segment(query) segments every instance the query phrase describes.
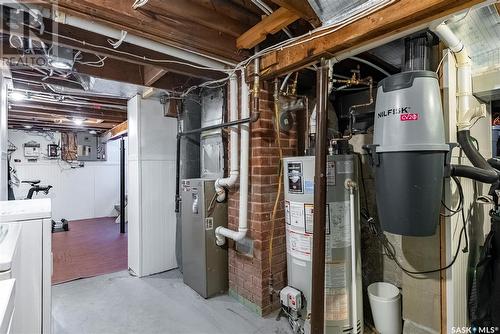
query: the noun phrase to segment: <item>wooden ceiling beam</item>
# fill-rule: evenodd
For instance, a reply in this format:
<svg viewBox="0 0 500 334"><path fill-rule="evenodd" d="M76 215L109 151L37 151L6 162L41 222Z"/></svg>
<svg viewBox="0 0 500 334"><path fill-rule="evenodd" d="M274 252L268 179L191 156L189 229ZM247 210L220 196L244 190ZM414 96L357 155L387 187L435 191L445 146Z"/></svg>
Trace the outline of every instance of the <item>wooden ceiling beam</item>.
<svg viewBox="0 0 500 334"><path fill-rule="evenodd" d="M117 98L104 96L90 92L80 91L82 92L72 91L70 93L61 91L61 93L56 93L44 88L41 82L31 81L23 81L17 78L13 78L13 87L16 89L34 92L48 93L52 93L55 95L68 96L90 100L97 104L101 103L104 104L108 104L120 106L127 106L127 98Z"/></svg>
<svg viewBox="0 0 500 334"><path fill-rule="evenodd" d="M270 15L265 17L258 23L243 34L237 39L236 44L238 49L250 49L266 39L268 34L274 34L300 18L297 14L284 7L281 7Z"/></svg>
<svg viewBox="0 0 500 334"><path fill-rule="evenodd" d="M101 140L104 142L115 139L122 136L126 135L128 132L128 121L124 121L111 129L107 131L101 136Z"/></svg>
<svg viewBox="0 0 500 334"><path fill-rule="evenodd" d="M235 48L235 37L210 29L201 29L199 24L194 24L185 20L175 20L164 18L153 13L146 14L140 11L134 10L130 1L76 0L57 0L58 9L69 14L107 25L120 30L124 30L134 34L157 42L214 56L237 62L241 60L246 56ZM35 3L47 6L53 5L54 0L18 0L22 2Z"/></svg>
<svg viewBox="0 0 500 334"><path fill-rule="evenodd" d="M41 121L42 122L50 122L55 123L56 120L64 120L63 123L72 122L72 116L42 115L44 114L33 114L22 112L13 111L15 112L9 113L8 119L13 120L19 120L17 119L26 120L30 120L34 123ZM99 123L98 122L86 123L84 124L95 124L99 128L110 128L112 124L117 124L124 121L122 120L112 120L106 119ZM89 117L81 117L89 121L94 121ZM74 117L79 117L81 116L73 116Z"/></svg>
<svg viewBox="0 0 500 334"><path fill-rule="evenodd" d="M236 20L244 23L249 26L252 26L260 21L262 14L261 10L254 5L251 1L245 0L233 1L235 0L193 0L207 9L213 11L223 14L232 18Z"/></svg>
<svg viewBox="0 0 500 334"><path fill-rule="evenodd" d="M13 121L9 123L8 128L10 129L27 131L27 129L23 126L28 125L32 127L28 130L32 130L47 131L48 128L51 131L59 131L63 132L68 131L68 132L81 131L86 131L93 130L99 133L106 131L106 129L95 128L89 127L83 128L79 128L75 126L67 125L43 125L33 124L29 122L21 122Z"/></svg>
<svg viewBox="0 0 500 334"><path fill-rule="evenodd" d="M309 22L313 27L317 27L321 26L321 22L317 15L307 0L270 0L274 3L280 6L288 9L292 11L301 17Z"/></svg>
<svg viewBox="0 0 500 334"><path fill-rule="evenodd" d="M261 62L262 76L267 79L300 69L316 61L322 57L328 57L354 48L358 48L408 30L419 27L424 27L433 21L447 16L483 2L482 0L422 0L418 1L410 0L399 0L369 15L347 25L335 31L324 30L318 33L303 38L303 43L296 42L293 46L275 51L262 57Z"/></svg>
<svg viewBox="0 0 500 334"><path fill-rule="evenodd" d="M91 124L73 125L69 123L56 123L51 119L37 119L21 117L8 117L8 124L14 124L29 125L34 126L36 125L41 127L56 128L61 127L80 128L100 130L106 130L114 127L117 123L107 123Z"/></svg>
<svg viewBox="0 0 500 334"><path fill-rule="evenodd" d="M50 110L39 109L19 108L13 108L9 110L9 114L16 114L29 116L44 115L50 115L55 117L59 117L59 116L63 117L67 116L68 117L76 117L87 118L102 119L103 121L118 122L123 122L127 117L119 117L115 116L94 114L95 113L81 112L62 111Z"/></svg>
<svg viewBox="0 0 500 334"><path fill-rule="evenodd" d="M149 0L142 6L137 8L137 10L149 12L150 14L154 14L166 17L173 20L187 20L198 24L204 27L211 29L236 37L240 36L243 33L251 26L243 22L234 19L214 10L209 10L201 5L189 0L177 1L179 0Z"/></svg>
<svg viewBox="0 0 500 334"><path fill-rule="evenodd" d="M75 63L73 70L78 73L89 75L93 77L109 80L128 83L138 85L143 85L143 67L140 65L126 62L111 58L109 58L104 61L104 67L98 67L90 66L83 64Z"/></svg>
<svg viewBox="0 0 500 334"><path fill-rule="evenodd" d="M184 60L166 55L159 52L141 47L125 42L121 45L118 53L108 44L107 37L85 30L61 24L56 24L55 27L59 36L55 41L52 35L51 35L53 24L50 20L44 19L46 30L41 36L37 30L31 30L32 34L37 36L42 41L50 45L55 42L59 46L70 48L84 52L95 59L95 55L107 57L105 63L109 62L113 59L117 61L139 65L149 65L163 68L169 72L200 78L208 80L221 79L227 75L223 72L199 68L197 64L192 64ZM11 48L7 40L3 40L3 54L10 54L17 55L19 51ZM9 34L9 30L4 19L2 26L2 33ZM92 46L94 45L105 46L107 49ZM85 43L77 42L78 41L85 41Z"/></svg>
<svg viewBox="0 0 500 334"><path fill-rule="evenodd" d="M105 117L107 115L114 117L127 117L127 110L122 110L124 111L109 109L99 107L96 103L95 107L89 106L85 106L70 104L59 103L57 104L47 102L33 101L29 101L27 102L10 102L9 104L12 108L17 109L36 110L57 111L66 111L69 113L73 112L86 113L93 113L101 117Z"/></svg>

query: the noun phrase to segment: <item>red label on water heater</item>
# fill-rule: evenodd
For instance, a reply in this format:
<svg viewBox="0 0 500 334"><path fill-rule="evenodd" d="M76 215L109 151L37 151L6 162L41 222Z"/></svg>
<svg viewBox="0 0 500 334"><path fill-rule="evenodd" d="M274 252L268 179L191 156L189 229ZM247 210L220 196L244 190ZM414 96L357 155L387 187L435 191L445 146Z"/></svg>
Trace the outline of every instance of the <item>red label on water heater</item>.
<svg viewBox="0 0 500 334"><path fill-rule="evenodd" d="M415 113L410 113L406 114L401 114L400 117L400 121L415 121L419 119L419 114Z"/></svg>

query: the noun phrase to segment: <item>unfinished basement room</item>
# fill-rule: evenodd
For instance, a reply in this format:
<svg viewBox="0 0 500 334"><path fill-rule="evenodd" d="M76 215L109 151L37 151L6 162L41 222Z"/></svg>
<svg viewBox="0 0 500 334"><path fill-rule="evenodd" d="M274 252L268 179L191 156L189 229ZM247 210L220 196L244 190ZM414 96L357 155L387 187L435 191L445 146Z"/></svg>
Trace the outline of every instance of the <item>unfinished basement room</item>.
<svg viewBox="0 0 500 334"><path fill-rule="evenodd" d="M465 334L500 333L500 0L7 0L0 2L0 334Z"/></svg>

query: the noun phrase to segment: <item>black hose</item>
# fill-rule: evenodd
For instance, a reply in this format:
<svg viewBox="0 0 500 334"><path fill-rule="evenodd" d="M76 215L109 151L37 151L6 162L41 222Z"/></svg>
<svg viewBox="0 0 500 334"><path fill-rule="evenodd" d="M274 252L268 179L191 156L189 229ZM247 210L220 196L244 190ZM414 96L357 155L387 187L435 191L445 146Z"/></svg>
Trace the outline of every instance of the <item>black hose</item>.
<svg viewBox="0 0 500 334"><path fill-rule="evenodd" d="M487 161L490 165L491 166L496 169L499 170L500 170L500 160L495 158L490 158L492 159L488 159Z"/></svg>
<svg viewBox="0 0 500 334"><path fill-rule="evenodd" d="M451 165L451 175L453 176L464 177L478 181L484 183L492 184L498 181L498 175L496 172L493 174L488 170L470 166L458 165Z"/></svg>
<svg viewBox="0 0 500 334"><path fill-rule="evenodd" d="M471 139L469 130L462 130L457 132L457 140L465 154L475 168L476 167L482 169L481 177L490 180L495 180L490 182L480 181L487 183L493 183L498 180L498 174L495 170L485 159L474 146Z"/></svg>

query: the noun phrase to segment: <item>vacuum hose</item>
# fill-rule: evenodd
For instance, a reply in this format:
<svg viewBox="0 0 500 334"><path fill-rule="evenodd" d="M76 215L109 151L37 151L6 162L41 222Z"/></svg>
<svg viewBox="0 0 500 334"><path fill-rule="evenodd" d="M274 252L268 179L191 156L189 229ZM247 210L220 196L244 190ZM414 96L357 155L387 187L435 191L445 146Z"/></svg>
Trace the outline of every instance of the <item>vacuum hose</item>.
<svg viewBox="0 0 500 334"><path fill-rule="evenodd" d="M467 166L452 166L452 175L463 176L485 183L494 183L498 181L499 177L497 172L484 158L473 145L470 135L470 130L461 130L457 132L457 140L465 154L475 168Z"/></svg>
<svg viewBox="0 0 500 334"><path fill-rule="evenodd" d="M453 176L464 177L478 181L484 183L490 184L495 183L498 179L498 174L493 174L486 170L479 168L469 166L457 165L451 165L451 175Z"/></svg>

